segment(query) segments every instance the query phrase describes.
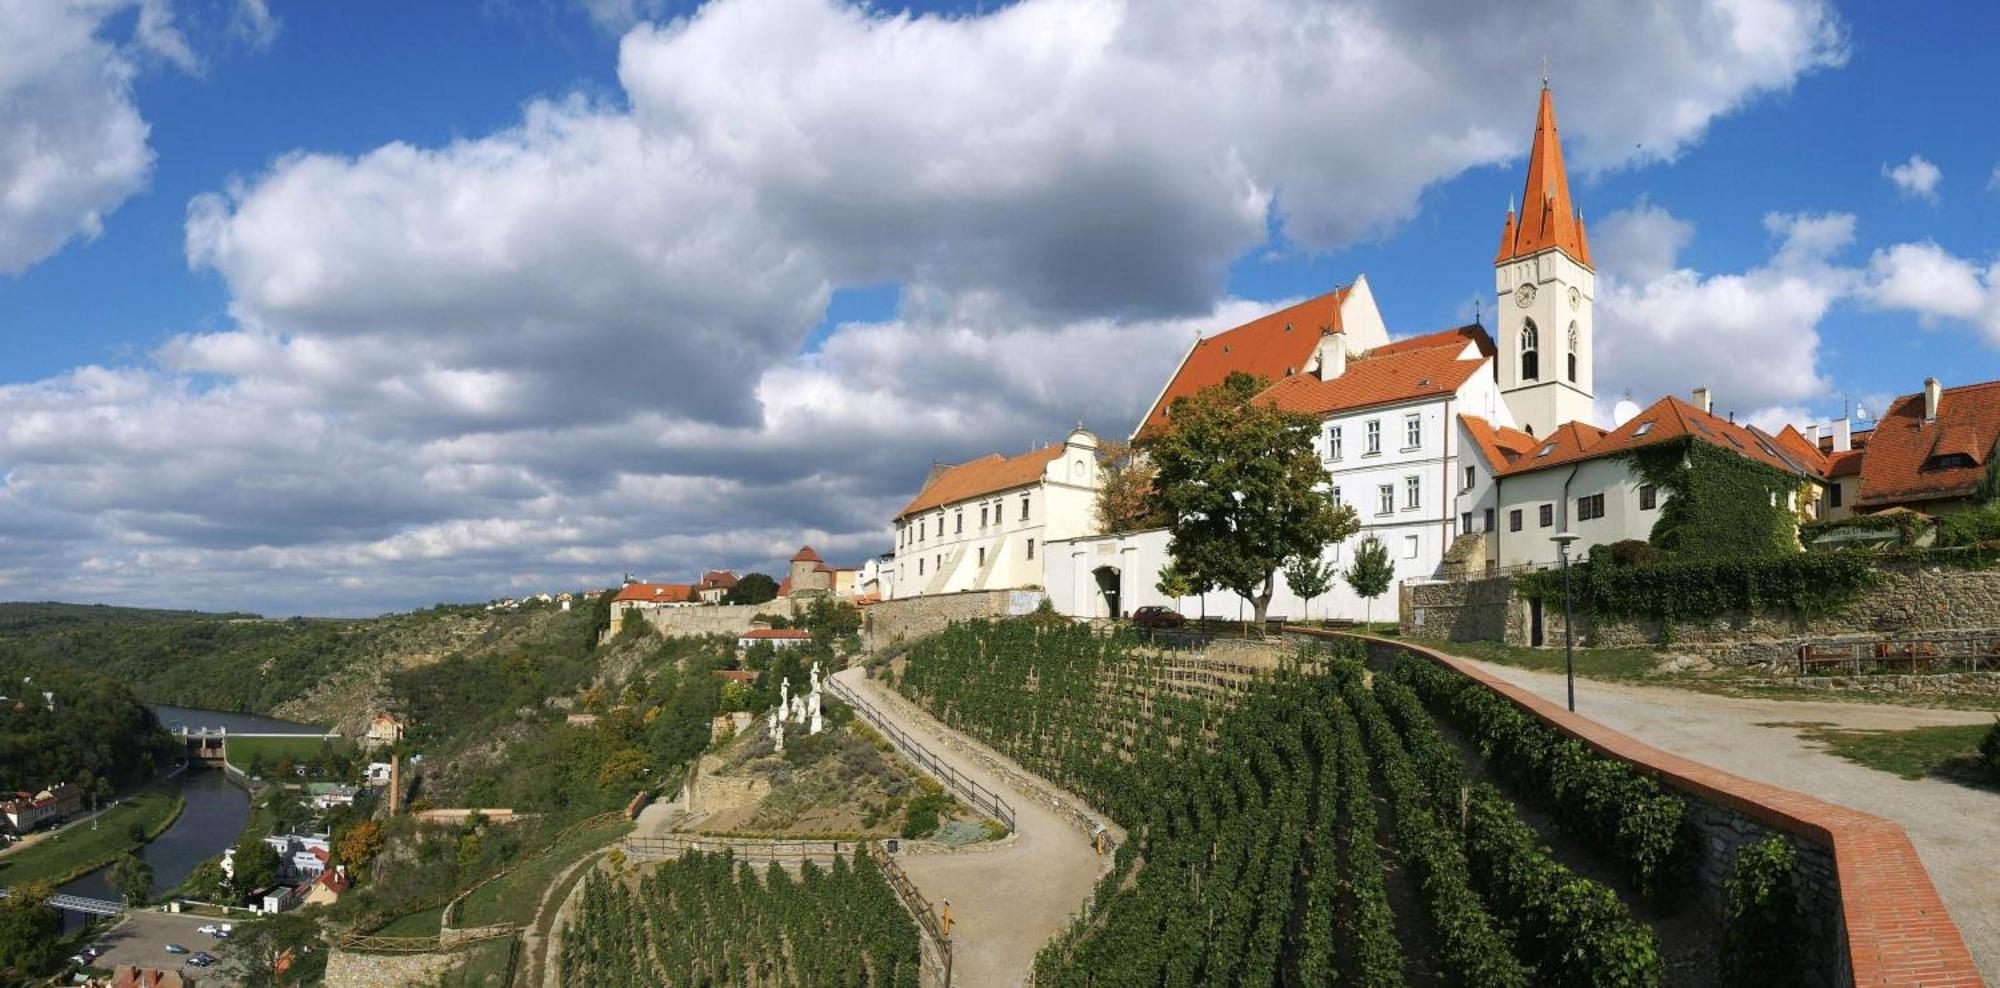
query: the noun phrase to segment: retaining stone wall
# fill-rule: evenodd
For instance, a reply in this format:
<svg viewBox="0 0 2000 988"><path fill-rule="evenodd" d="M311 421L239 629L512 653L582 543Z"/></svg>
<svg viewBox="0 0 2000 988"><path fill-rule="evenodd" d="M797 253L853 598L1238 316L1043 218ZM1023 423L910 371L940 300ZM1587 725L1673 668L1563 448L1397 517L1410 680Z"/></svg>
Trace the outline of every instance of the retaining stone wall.
<svg viewBox="0 0 2000 988"><path fill-rule="evenodd" d="M750 629L754 618L761 613L794 618L800 611L793 598L782 597L762 604L752 605L653 606L635 608L643 619L666 637L720 635L739 636ZM617 615L602 635L607 642L619 630L620 620Z"/></svg>
<svg viewBox="0 0 2000 988"><path fill-rule="evenodd" d="M987 590L902 598L880 602L864 608L863 644L872 651L903 641L909 641L943 631L954 621L1031 614L1047 597L1041 590Z"/></svg>
<svg viewBox="0 0 2000 988"><path fill-rule="evenodd" d="M454 954L431 953L423 954L363 954L334 949L329 952L324 984L328 988L403 988L432 981L458 965L460 959Z"/></svg>
<svg viewBox="0 0 2000 988"><path fill-rule="evenodd" d="M1808 676L1784 680L1782 684L1816 690L1853 690L1873 693L1954 696L2000 697L2000 673L1978 672L1918 675Z"/></svg>

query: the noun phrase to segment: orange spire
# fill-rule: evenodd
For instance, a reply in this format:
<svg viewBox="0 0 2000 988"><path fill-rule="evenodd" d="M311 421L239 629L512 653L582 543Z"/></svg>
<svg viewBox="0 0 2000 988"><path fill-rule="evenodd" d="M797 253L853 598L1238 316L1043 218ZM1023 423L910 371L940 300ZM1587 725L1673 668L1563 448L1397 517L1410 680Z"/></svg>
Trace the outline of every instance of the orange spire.
<svg viewBox="0 0 2000 988"><path fill-rule="evenodd" d="M1542 90L1519 218L1510 215L1496 263L1554 248L1560 249L1586 267L1592 267L1581 218L1571 201L1553 107L1552 95L1545 82Z"/></svg>

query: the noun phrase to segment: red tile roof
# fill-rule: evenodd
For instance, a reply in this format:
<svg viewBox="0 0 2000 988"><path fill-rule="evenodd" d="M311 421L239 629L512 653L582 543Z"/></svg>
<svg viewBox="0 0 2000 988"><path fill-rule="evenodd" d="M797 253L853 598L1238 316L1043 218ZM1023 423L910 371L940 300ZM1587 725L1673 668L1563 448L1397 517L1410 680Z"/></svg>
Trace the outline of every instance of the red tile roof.
<svg viewBox="0 0 2000 988"><path fill-rule="evenodd" d="M1309 362L1324 331L1342 332L1340 309L1352 288L1343 288L1260 317L1252 321L1196 342L1136 432L1142 439L1154 434L1167 422L1167 410L1174 401L1220 383L1233 372L1243 372L1274 381L1302 370Z"/></svg>
<svg viewBox="0 0 2000 988"><path fill-rule="evenodd" d="M1937 420L1923 422L1924 400L1921 393L1899 397L1877 422L1861 463L1861 487L1856 506L1873 508L1970 496L1979 483L2000 435L2000 381L1941 390ZM1951 466L1939 458L1954 458L1965 465Z"/></svg>
<svg viewBox="0 0 2000 988"><path fill-rule="evenodd" d="M1471 438L1491 467L1496 471L1503 470L1519 458L1535 450L1539 445L1533 436L1512 427L1496 427L1482 417L1461 414L1459 418Z"/></svg>
<svg viewBox="0 0 2000 988"><path fill-rule="evenodd" d="M897 519L945 505L1036 483L1042 478L1047 464L1061 455L1065 447L1059 443L1008 459L995 454L945 469L939 473L896 515Z"/></svg>
<svg viewBox="0 0 2000 988"><path fill-rule="evenodd" d="M625 601L639 601L661 603L684 603L692 599L694 589L691 585L672 584L633 583L623 587L613 599L613 603Z"/></svg>
<svg viewBox="0 0 2000 988"><path fill-rule="evenodd" d="M741 634L740 638L759 640L800 640L809 639L813 636L810 631L795 629L754 629Z"/></svg>
<svg viewBox="0 0 2000 988"><path fill-rule="evenodd" d="M1495 264L1555 247L1586 267L1592 267L1583 217L1572 205L1550 91L1543 86L1518 221L1515 212L1509 210Z"/></svg>
<svg viewBox="0 0 2000 988"><path fill-rule="evenodd" d="M1816 444L1809 440L1793 426L1788 424L1772 438L1790 457L1809 467L1808 471L1824 477L1830 465L1830 458L1820 450Z"/></svg>
<svg viewBox="0 0 2000 988"><path fill-rule="evenodd" d="M1574 422L1563 425L1533 453L1522 458L1504 473L1519 474L1632 451L1664 441L1689 436L1790 473L1804 472L1819 477L1819 466L1781 453L1775 439L1751 427L1740 425L1701 410L1677 398L1668 395L1608 433L1591 425Z"/></svg>
<svg viewBox="0 0 2000 988"><path fill-rule="evenodd" d="M808 544L801 547L795 555L791 558L790 562L801 562L806 561L817 562L821 561L821 557Z"/></svg>
<svg viewBox="0 0 2000 988"><path fill-rule="evenodd" d="M700 589L727 589L732 587L738 582L738 578L733 572L725 570L705 572L697 585Z"/></svg>
<svg viewBox="0 0 2000 988"><path fill-rule="evenodd" d="M1485 366L1490 344L1478 345L1485 332L1473 326L1417 337L1374 349L1349 360L1342 375L1324 382L1312 373L1297 373L1281 379L1258 397L1272 400L1284 410L1316 414L1327 414L1391 403L1453 394L1463 383ZM1477 338L1468 334L1467 329L1477 331Z"/></svg>
<svg viewBox="0 0 2000 988"><path fill-rule="evenodd" d="M1865 448L1873 432L1872 428L1852 430L1850 436L1850 450L1859 450ZM1819 438L1818 445L1822 452L1833 453L1834 436L1830 435L1823 435Z"/></svg>
<svg viewBox="0 0 2000 988"><path fill-rule="evenodd" d="M1859 475L1866 455L1864 450L1854 449L1844 452L1832 454L1829 458L1829 466L1826 476L1833 478Z"/></svg>
<svg viewBox="0 0 2000 988"><path fill-rule="evenodd" d="M760 674L754 670L715 670L714 675L725 680L729 681L753 684Z"/></svg>

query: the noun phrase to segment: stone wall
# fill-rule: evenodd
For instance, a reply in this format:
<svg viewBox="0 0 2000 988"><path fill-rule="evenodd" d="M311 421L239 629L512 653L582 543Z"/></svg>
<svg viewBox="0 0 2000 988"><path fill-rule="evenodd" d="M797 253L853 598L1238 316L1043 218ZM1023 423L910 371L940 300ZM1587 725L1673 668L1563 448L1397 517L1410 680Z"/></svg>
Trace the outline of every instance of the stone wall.
<svg viewBox="0 0 2000 988"><path fill-rule="evenodd" d="M650 606L637 608L636 612L665 637L718 635L739 636L749 630L757 615L763 614L793 617L800 612L800 602L792 598L781 597L763 604L751 605L671 606ZM608 641L618 630L619 622L615 620L603 633L603 640Z"/></svg>
<svg viewBox="0 0 2000 988"><path fill-rule="evenodd" d="M1788 664L1805 642L1943 639L2000 628L2000 571L1900 562L1881 566L1877 582L1837 611L1807 616L1782 607L1733 612L1708 621L1675 621L1669 629L1657 620L1577 616L1577 643L1598 648L1672 644L1677 651L1695 653L1722 664ZM1532 644L1532 603L1513 594L1509 576L1459 582L1405 584L1399 597L1403 634L1457 641L1496 640L1522 646ZM1542 615L1543 645L1561 644L1564 618L1559 606L1549 606Z"/></svg>
<svg viewBox="0 0 2000 988"><path fill-rule="evenodd" d="M1048 597L1040 590L986 590L903 598L873 604L864 609L863 643L870 652L902 641L909 641L942 631L953 621L1024 615L1034 612Z"/></svg>
<svg viewBox="0 0 2000 988"><path fill-rule="evenodd" d="M460 959L457 954L437 953L411 954L366 954L335 949L329 952L324 983L327 988L397 988L434 981L456 966Z"/></svg>
<svg viewBox="0 0 2000 988"><path fill-rule="evenodd" d="M1934 696L1968 696L2000 698L2000 671L1918 675L1803 676L1785 680L1784 685L1821 690L1854 690L1877 693Z"/></svg>

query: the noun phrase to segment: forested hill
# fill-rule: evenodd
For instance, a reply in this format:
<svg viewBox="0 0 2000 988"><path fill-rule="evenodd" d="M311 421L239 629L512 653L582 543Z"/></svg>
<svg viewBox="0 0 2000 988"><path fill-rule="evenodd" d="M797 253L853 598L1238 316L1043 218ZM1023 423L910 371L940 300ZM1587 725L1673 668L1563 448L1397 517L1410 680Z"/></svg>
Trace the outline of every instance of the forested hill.
<svg viewBox="0 0 2000 988"><path fill-rule="evenodd" d="M67 627L131 625L198 620L234 620L257 619L257 615L242 613L210 613L180 610L165 610L93 604L75 604L55 602L0 602L0 635Z"/></svg>
<svg viewBox="0 0 2000 988"><path fill-rule="evenodd" d="M61 620L64 614L90 614L97 609L64 605L8 605L0 613L0 668L28 662L98 671L125 685L145 701L267 714L353 730L370 711L383 709L385 676L396 670L427 665L453 655L535 647L548 639L592 639L603 622L601 602L567 613L545 604L514 611L486 611L481 605L441 606L422 611L356 620L311 619L245 620L238 616L106 609L106 621ZM48 608L25 626L3 623L22 608Z"/></svg>
<svg viewBox="0 0 2000 988"><path fill-rule="evenodd" d="M123 685L96 673L37 664L7 664L8 678L0 687L0 792L35 791L62 782L73 782L102 797L124 785L147 779L175 758L177 743L163 731L151 712ZM94 783L101 779L106 785L100 789Z"/></svg>

